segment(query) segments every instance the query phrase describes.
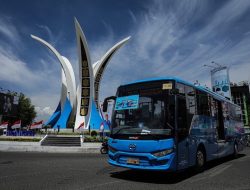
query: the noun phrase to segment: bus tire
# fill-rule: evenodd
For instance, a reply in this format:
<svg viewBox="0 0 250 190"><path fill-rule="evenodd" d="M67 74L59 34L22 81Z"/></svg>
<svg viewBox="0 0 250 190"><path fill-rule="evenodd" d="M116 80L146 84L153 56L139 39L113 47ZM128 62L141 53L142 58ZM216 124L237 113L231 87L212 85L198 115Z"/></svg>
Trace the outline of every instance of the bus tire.
<svg viewBox="0 0 250 190"><path fill-rule="evenodd" d="M107 154L108 152L107 148L103 147L100 149L101 154Z"/></svg>
<svg viewBox="0 0 250 190"><path fill-rule="evenodd" d="M202 172L204 170L206 161L206 156L204 148L200 147L199 147L196 154L196 164L195 168L196 166L196 171L198 172Z"/></svg>

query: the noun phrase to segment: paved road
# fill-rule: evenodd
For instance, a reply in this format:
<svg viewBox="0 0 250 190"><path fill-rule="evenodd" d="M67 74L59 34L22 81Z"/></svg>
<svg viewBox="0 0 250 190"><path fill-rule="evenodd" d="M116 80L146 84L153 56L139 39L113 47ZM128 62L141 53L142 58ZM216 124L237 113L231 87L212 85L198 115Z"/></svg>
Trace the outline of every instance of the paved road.
<svg viewBox="0 0 250 190"><path fill-rule="evenodd" d="M131 189L141 189L145 190L150 189L179 189L177 190L188 189L233 189L250 190L250 148L248 148L236 159L232 159L228 158L209 163L206 170L202 173L197 174L190 170L176 174L169 174L163 173L127 170L110 166L106 163L106 156L98 154L76 154L26 153L0 152L0 190L17 189L31 190L48 189L54 190L58 189L62 190L67 189L73 190L78 189L99 189L104 190Z"/></svg>

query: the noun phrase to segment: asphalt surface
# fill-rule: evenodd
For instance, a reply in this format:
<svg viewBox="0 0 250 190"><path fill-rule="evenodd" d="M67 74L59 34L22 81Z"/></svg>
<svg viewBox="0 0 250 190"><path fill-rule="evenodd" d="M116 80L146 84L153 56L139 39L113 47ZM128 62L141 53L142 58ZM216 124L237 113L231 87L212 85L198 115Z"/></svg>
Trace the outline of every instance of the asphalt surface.
<svg viewBox="0 0 250 190"><path fill-rule="evenodd" d="M246 148L237 159L228 158L222 159L208 163L206 170L201 173L195 173L192 169L182 172L176 174L170 173L155 172L137 171L114 167L107 164L106 160L108 156L99 154L64 154L58 153L56 154L50 153L4 152L0 152L0 190L16 189L33 190L46 189L61 190L68 189L72 190L79 189L100 189L105 190L130 189L141 189L145 190L150 189L176 189L180 190L185 189L219 189L250 190L250 148Z"/></svg>

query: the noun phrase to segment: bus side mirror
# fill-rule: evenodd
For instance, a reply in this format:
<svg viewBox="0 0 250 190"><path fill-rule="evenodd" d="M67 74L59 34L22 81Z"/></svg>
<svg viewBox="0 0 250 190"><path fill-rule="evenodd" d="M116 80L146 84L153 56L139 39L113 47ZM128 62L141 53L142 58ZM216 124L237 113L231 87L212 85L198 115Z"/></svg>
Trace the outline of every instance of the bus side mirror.
<svg viewBox="0 0 250 190"><path fill-rule="evenodd" d="M189 132L186 128L179 128L178 130L177 128L178 136L180 141L184 139L188 136Z"/></svg>
<svg viewBox="0 0 250 190"><path fill-rule="evenodd" d="M105 112L107 112L108 102L109 100L113 100L116 101L116 96L111 96L109 97L108 97L104 99L102 111Z"/></svg>
<svg viewBox="0 0 250 190"><path fill-rule="evenodd" d="M103 103L103 106L102 111L105 112L107 111L108 102L106 98Z"/></svg>

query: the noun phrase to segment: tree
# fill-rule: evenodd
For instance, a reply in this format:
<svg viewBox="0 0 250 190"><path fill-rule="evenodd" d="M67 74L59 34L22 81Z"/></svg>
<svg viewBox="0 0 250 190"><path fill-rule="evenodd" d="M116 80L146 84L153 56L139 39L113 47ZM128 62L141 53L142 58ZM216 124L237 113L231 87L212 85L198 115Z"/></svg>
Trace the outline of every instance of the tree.
<svg viewBox="0 0 250 190"><path fill-rule="evenodd" d="M31 104L31 100L24 95L25 94L20 93L19 100L19 107L17 117L21 120L22 124L22 126L26 126L31 124L36 116L37 114L35 110L35 109L34 105Z"/></svg>

